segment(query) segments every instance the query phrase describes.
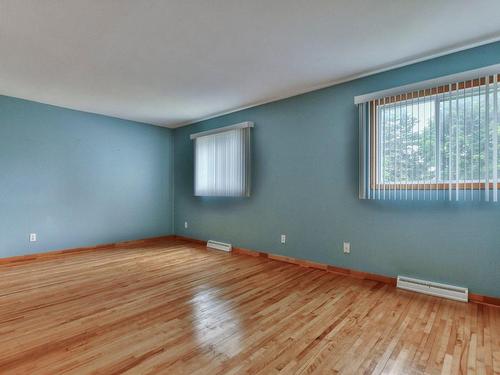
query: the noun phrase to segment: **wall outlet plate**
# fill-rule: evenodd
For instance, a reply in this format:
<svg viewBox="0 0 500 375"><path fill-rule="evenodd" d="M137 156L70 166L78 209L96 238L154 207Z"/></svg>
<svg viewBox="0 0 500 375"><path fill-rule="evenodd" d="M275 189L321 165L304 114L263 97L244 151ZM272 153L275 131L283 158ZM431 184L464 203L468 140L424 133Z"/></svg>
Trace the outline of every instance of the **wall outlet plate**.
<svg viewBox="0 0 500 375"><path fill-rule="evenodd" d="M188 227L188 223L186 220L184 223L184 228L187 229Z"/></svg>
<svg viewBox="0 0 500 375"><path fill-rule="evenodd" d="M29 237L29 241L32 242L36 242L37 240L37 234L35 233L30 233Z"/></svg>
<svg viewBox="0 0 500 375"><path fill-rule="evenodd" d="M281 238L280 240L281 244L285 244L286 242L286 236L287 235L283 234L282 233Z"/></svg>
<svg viewBox="0 0 500 375"><path fill-rule="evenodd" d="M344 241L343 244L343 251L345 254L349 254L351 249L350 242Z"/></svg>

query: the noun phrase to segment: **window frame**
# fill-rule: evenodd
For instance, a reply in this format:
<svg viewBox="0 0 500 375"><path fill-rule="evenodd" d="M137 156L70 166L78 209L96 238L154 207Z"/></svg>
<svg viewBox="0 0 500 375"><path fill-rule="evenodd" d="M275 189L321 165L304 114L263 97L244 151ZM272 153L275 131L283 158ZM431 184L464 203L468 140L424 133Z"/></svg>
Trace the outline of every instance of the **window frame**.
<svg viewBox="0 0 500 375"><path fill-rule="evenodd" d="M254 126L254 122L246 121L237 124L191 134L190 139L194 141L193 148L193 194L197 197L216 197L220 198L224 197L233 198L251 197L251 164L252 159L251 144L251 130ZM222 156L227 158L227 154L228 150L239 155L236 156L241 157L240 169L241 185L238 190L227 189L235 183L222 182L224 186L213 189L202 188L202 183L198 180L200 169L198 152L200 152L198 141L206 137L216 137L233 131L240 131L241 142L239 149L233 149L226 146L222 147L226 153L222 155L219 149L216 154L208 155L208 157L213 157L213 161ZM229 177L236 177L224 175L225 181ZM235 159L234 155L231 155L230 159ZM223 168L224 172L228 173L228 170ZM214 173L211 173L214 180Z"/></svg>
<svg viewBox="0 0 500 375"><path fill-rule="evenodd" d="M486 84L485 77L457 83L453 83L448 85L443 85L433 88L423 89L401 94L389 96L381 99L374 99L369 102L370 128L370 189L375 190L448 190L451 184L452 189L465 190L485 190L486 186L485 182L472 181L468 182L453 181L432 183L432 182L423 183L417 182L406 183L402 182L396 182L380 183L378 180L379 173L378 146L378 111L380 106L398 103L403 101L436 96L435 101L440 102L438 95L457 90L458 84L458 90L471 89L482 86ZM488 76L489 83L493 83L493 75ZM490 181L489 188L492 189L494 184ZM497 188L500 189L500 182L497 182ZM500 73L497 78L500 82ZM439 141L435 143L439 146Z"/></svg>

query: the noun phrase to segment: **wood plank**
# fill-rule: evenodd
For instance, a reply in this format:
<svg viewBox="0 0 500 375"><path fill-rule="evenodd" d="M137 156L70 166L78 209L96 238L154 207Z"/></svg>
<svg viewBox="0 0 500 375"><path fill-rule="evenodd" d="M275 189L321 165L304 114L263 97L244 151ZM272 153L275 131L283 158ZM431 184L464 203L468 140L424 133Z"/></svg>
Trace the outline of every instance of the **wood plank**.
<svg viewBox="0 0 500 375"><path fill-rule="evenodd" d="M330 269L314 262L282 258L244 250L239 255L207 250L200 244L176 238L115 246L106 250L98 249L42 257L35 261L21 261L0 265L0 373L31 374L87 373L172 374L278 374L370 373L449 374L464 373L495 374L500 373L500 309L493 306L461 303L399 290L381 280L375 280L341 269Z"/></svg>

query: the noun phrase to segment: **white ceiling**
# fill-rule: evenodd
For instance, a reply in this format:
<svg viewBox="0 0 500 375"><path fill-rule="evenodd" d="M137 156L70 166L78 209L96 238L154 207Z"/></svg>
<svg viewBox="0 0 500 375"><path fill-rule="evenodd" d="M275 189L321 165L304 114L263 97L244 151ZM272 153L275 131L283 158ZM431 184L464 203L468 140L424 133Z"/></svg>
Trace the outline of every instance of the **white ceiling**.
<svg viewBox="0 0 500 375"><path fill-rule="evenodd" d="M71 108L171 127L236 109L292 95L344 79L500 37L500 0L488 0L232 0L0 0L0 94L8 95Z"/></svg>

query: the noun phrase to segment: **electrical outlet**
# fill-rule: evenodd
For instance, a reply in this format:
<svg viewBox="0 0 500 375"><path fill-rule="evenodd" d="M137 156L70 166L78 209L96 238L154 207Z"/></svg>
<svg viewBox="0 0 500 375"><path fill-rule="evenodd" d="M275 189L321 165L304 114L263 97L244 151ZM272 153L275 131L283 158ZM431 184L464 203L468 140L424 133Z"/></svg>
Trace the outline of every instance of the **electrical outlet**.
<svg viewBox="0 0 500 375"><path fill-rule="evenodd" d="M185 221L184 226L185 229L189 228L188 227L188 223L189 222Z"/></svg>
<svg viewBox="0 0 500 375"><path fill-rule="evenodd" d="M37 234L35 233L30 233L29 237L29 241L32 242L36 242L37 240Z"/></svg>
<svg viewBox="0 0 500 375"><path fill-rule="evenodd" d="M283 234L281 236L281 244L285 244L286 242L286 236L287 235Z"/></svg>
<svg viewBox="0 0 500 375"><path fill-rule="evenodd" d="M351 249L350 242L348 242L344 241L343 244L343 251L345 254L349 254Z"/></svg>

